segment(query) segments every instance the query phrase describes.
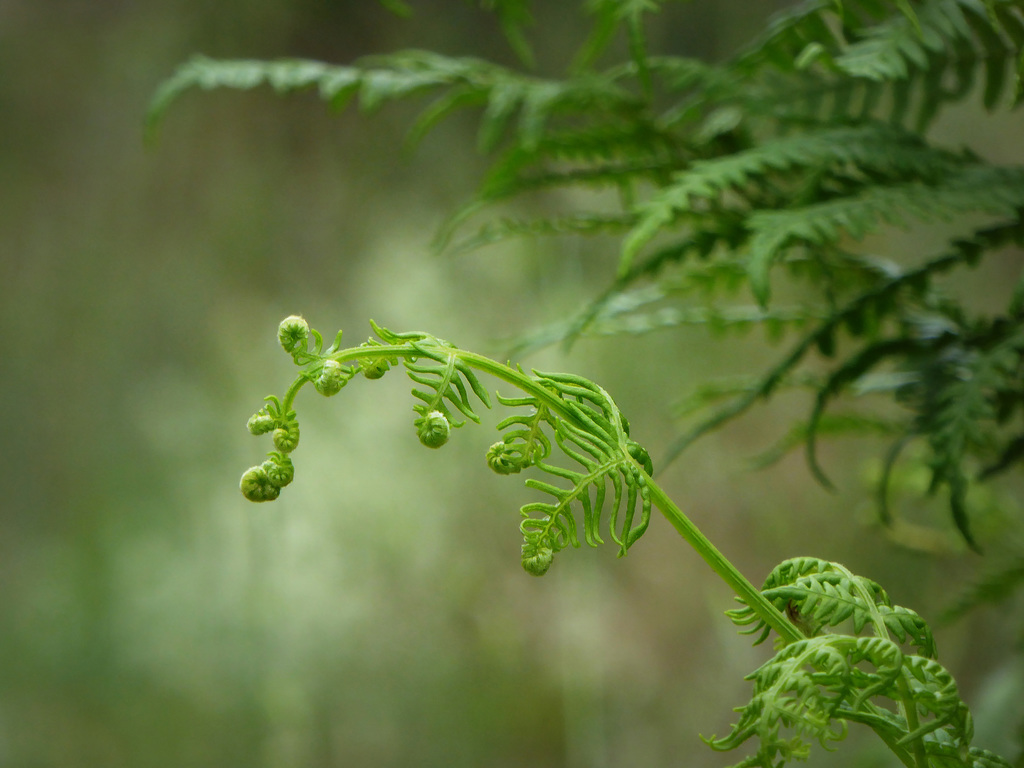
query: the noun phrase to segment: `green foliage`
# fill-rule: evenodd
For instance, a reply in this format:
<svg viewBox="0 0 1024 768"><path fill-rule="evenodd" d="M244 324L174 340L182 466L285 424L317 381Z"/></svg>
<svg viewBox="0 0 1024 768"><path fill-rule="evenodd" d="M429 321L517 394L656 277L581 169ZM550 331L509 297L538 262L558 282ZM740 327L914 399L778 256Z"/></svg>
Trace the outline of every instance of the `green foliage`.
<svg viewBox="0 0 1024 768"><path fill-rule="evenodd" d="M779 766L792 759L805 759L809 753L808 737L823 746L846 737L848 721L871 726L905 765L1010 766L995 754L970 746L974 724L951 675L936 660L937 649L929 627L914 611L892 604L884 590L875 582L853 574L839 564L806 557L784 561L766 579L762 593L800 627L807 637L783 647L775 657L747 677L755 684L751 702L737 710L741 717L726 737L706 740L713 749L732 750L756 736L759 750L737 766ZM728 613L748 633L761 632L758 643L767 638L768 630L748 606ZM844 624L851 625L852 633L836 633L831 629Z"/></svg>
<svg viewBox="0 0 1024 768"><path fill-rule="evenodd" d="M653 0L591 0L583 4L592 25L565 77L538 76L473 58L410 50L339 65L311 61L219 61L199 56L183 65L155 95L147 123L152 134L172 102L191 89L271 87L279 93L312 90L335 109L354 101L365 112L396 100L427 99L408 136L413 144L456 110L478 112L477 147L495 157L476 194L441 226L436 249L457 254L519 236L593 235L620 239L618 268L604 291L575 315L523 338L520 350L601 334L640 333L698 324L720 333L759 326L789 348L767 371L738 380L704 382L682 405L692 423L669 448L666 460L785 388L809 390L810 413L759 458L763 465L802 445L813 476L831 486L817 451L819 437L873 433L889 440L879 492L881 519L892 522L886 488L900 454L913 441L923 446L934 492L945 491L953 522L968 545L977 547L966 498L970 485L1018 467L1024 457L1024 282L981 312L970 312L946 286L964 270L993 262L1003 250L1024 245L1024 169L994 164L976 149L940 146L927 131L945 107L975 98L990 112L1018 105L1024 71L1024 3L1011 0L808 0L777 16L748 48L718 64L650 52L644 23L661 5ZM645 530L656 507L734 591L744 606L729 615L762 643L774 629L778 639L776 656L750 675L755 691L729 735L707 741L715 749L732 750L757 737L757 749L737 766L780 766L845 737L850 722L870 727L906 766L1008 766L1000 757L971 746L972 720L950 674L938 662L932 630L916 612L893 604L881 586L834 563L810 558L786 560L758 591L716 550L652 479L653 465L608 393L584 378L505 366L424 333L395 333L374 325L377 338L344 350L339 338L324 352L321 336L294 316L283 323L280 340L302 370L283 398L271 397L249 423L253 434L272 433L276 450L242 477L241 490L251 501L272 501L295 475L289 455L299 440L294 398L305 383L334 396L359 372L376 380L400 360L414 384L416 434L424 445L437 449L491 400L477 373L492 375L519 391L496 399L514 413L498 423L503 438L489 447L485 463L501 476L529 471L526 486L544 496L521 507L522 565L530 574L543 575L563 548L600 544L605 528L623 555ZM870 233L939 224L951 233L943 246L877 256L859 243ZM523 197L578 189L619 193L586 197L600 202L531 219L507 214L507 205ZM528 67L534 60L524 32L533 21L526 0L490 0L511 45ZM1021 581L1013 568L973 596L980 601ZM848 394L882 401L880 408L830 409ZM627 60L602 64L617 34L625 36Z"/></svg>
<svg viewBox="0 0 1024 768"><path fill-rule="evenodd" d="M629 437L628 423L606 391L576 375L533 371L533 376L458 348L445 341L425 333L397 333L373 324L377 336L354 348L342 349L340 331L334 345L324 351L322 336L301 318L293 315L280 323L279 341L302 371L282 399L269 395L268 404L249 419L249 430L256 435L273 431L276 449L265 463L246 470L240 484L243 495L252 501L273 501L295 473L287 456L298 444L299 426L293 403L302 386L310 382L321 395L333 396L361 370L368 379L378 379L400 358L413 385L416 434L426 447L439 448L448 442L452 430L481 419L473 409L473 400L491 408L490 396L475 372L480 369L520 388L519 397L497 396L500 404L518 411L497 424L504 437L487 452L487 463L497 474L511 474L532 468L551 479L527 478L526 486L551 497L551 501L533 501L522 506L523 565L537 576L548 570L554 555L569 546L579 547L578 523L580 518L585 541L593 547L603 542L600 529L606 513L609 533L622 556L647 528L652 510L648 484L653 468L647 451ZM553 444L569 462L569 467L550 462ZM276 467L287 461L287 481L279 482L285 475Z"/></svg>
<svg viewBox="0 0 1024 768"><path fill-rule="evenodd" d="M927 129L945 106L979 96L986 110L1018 103L1024 67L1024 4L1010 0L935 0L910 2L807 0L776 16L749 47L720 64L650 53L643 26L661 4L652 0L591 0L583 5L592 25L567 75L562 79L525 74L478 59L409 50L340 66L311 61L218 61L200 56L185 64L157 91L148 118L152 132L171 103L188 89L271 87L281 93L311 88L337 109L354 99L367 111L399 98L426 97L428 102L408 133L414 143L449 113L468 108L479 109L479 150L498 153L476 196L440 227L435 246L457 254L517 236L621 236L620 267L608 289L572 318L524 337L518 351L593 334L639 333L697 324L720 330L763 326L772 338L794 338L782 360L729 402L713 404L668 450L669 462L697 438L747 411L816 358L831 370L819 378L809 419L790 433L802 435L812 473L831 487L814 449L830 403L846 393L866 393L906 408L901 419L863 409L843 415L851 434L863 434L884 419L893 462L910 440L922 440L930 449L935 490L946 489L952 517L967 542L975 547L965 500L970 484L1019 465L1024 454L1018 357L1024 289L1019 288L1010 304L973 317L940 290L936 277L985 263L999 250L1024 242L1024 169L994 165L970 150L941 147L928 139ZM857 250L856 241L885 227L942 221L960 229L938 253L898 254L883 259ZM619 205L555 213L538 219L485 215L499 204L527 195L573 188L618 189ZM496 13L512 46L527 64L534 60L524 33L533 22L527 2L482 2ZM610 43L621 32L625 37L629 60L601 67ZM776 307L772 287L779 282L800 287L800 302ZM757 304L736 304L727 297L745 284ZM892 520L884 486L879 493L881 518ZM866 386L888 375L891 386Z"/></svg>
<svg viewBox="0 0 1024 768"><path fill-rule="evenodd" d="M454 413L479 421L471 400L490 406L490 399L476 372L489 374L520 390L517 397L498 396L498 403L515 411L496 425L504 437L487 451L487 465L501 476L532 469L549 479L528 478L525 485L552 498L522 506L522 565L528 573L540 576L549 570L555 554L568 546L580 547L578 528L591 547L601 543L601 519L607 508L609 533L624 555L646 528L655 505L735 592L743 606L727 613L759 645L775 630L779 640L775 656L748 676L755 689L728 736L706 740L715 750L734 750L756 736L757 751L736 765L778 768L790 760L807 758L811 739L825 747L846 737L849 722L872 728L905 766L1010 766L998 756L971 746L973 721L950 673L936 661L937 647L930 628L915 611L893 604L880 584L853 574L839 564L809 557L786 560L771 572L760 591L751 586L665 495L651 477L653 467L645 449L629 437L629 423L603 388L578 375L523 371L464 350L426 333L396 333L373 324L377 337L353 348L341 349L339 332L335 345L323 352L321 335L295 315L280 324L279 340L302 370L283 398L267 397L269 405L249 419L249 431L258 435L274 430L276 448L265 462L244 472L241 492L252 501L273 501L295 474L276 433L299 427L292 404L304 384L321 380L325 367L346 371L346 382L360 369L379 379L381 359L390 365L401 359L414 386L417 431L422 444L435 449L448 441L451 430L465 425ZM554 445L573 468L550 461Z"/></svg>

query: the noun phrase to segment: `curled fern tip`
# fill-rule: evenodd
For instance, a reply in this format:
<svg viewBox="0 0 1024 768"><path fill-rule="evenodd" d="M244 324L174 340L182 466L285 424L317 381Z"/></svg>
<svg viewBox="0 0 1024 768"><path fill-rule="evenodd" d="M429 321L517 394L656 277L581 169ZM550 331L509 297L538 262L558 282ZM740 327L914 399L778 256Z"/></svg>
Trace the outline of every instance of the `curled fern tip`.
<svg viewBox="0 0 1024 768"><path fill-rule="evenodd" d="M266 411L262 409L251 416L247 423L248 432L255 436L262 435L275 429L276 423L273 417L266 413Z"/></svg>
<svg viewBox="0 0 1024 768"><path fill-rule="evenodd" d="M292 462L285 454L278 452L273 452L267 460L262 463L261 468L265 473L270 483L278 489L281 489L291 483L294 478L294 467Z"/></svg>
<svg viewBox="0 0 1024 768"><path fill-rule="evenodd" d="M276 448L280 451L286 453L293 451L298 446L299 436L299 427L297 422L292 421L274 430L273 435L273 440Z"/></svg>
<svg viewBox="0 0 1024 768"><path fill-rule="evenodd" d="M487 463L491 470L498 474L505 475L514 474L522 471L522 464L521 457L512 446L502 440L490 446L486 456Z"/></svg>
<svg viewBox="0 0 1024 768"><path fill-rule="evenodd" d="M333 360L329 359L324 361L319 375L314 381L314 386L321 395L328 397L332 396L340 392L343 387L347 382L350 375L344 366Z"/></svg>
<svg viewBox="0 0 1024 768"><path fill-rule="evenodd" d="M441 411L430 411L426 416L416 420L418 436L422 444L431 448L440 448L449 441L451 426L446 416Z"/></svg>
<svg viewBox="0 0 1024 768"><path fill-rule="evenodd" d="M291 353L305 347L310 331L309 325L302 316L292 315L280 322L278 333L278 338L281 345L286 352Z"/></svg>
<svg viewBox="0 0 1024 768"><path fill-rule="evenodd" d="M522 566L527 573L536 576L542 576L546 574L553 562L553 549L544 540L536 541L526 540L522 546Z"/></svg>
<svg viewBox="0 0 1024 768"><path fill-rule="evenodd" d="M280 495L280 487L274 484L263 465L249 468L243 475L240 482L240 489L245 498L253 502L259 502L272 501Z"/></svg>

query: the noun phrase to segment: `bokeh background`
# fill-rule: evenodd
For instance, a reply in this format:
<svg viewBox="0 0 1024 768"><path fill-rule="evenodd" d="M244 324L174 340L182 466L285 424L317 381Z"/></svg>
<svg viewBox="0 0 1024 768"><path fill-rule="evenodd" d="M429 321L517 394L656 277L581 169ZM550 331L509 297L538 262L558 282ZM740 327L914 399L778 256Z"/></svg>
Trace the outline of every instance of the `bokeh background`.
<svg viewBox="0 0 1024 768"><path fill-rule="evenodd" d="M661 519L623 561L609 547L563 554L545 579L530 578L519 567L518 507L528 495L519 482L487 473L481 457L492 439L486 428L466 428L442 452L425 451L414 438L408 386L401 376L354 384L332 401L304 398L296 483L274 504L252 506L237 493L238 476L268 449L244 429L265 394L284 391L293 373L274 336L281 317L300 312L329 337L342 327L353 345L368 335L368 317L397 330L422 329L501 358L512 337L578 307L613 274L614 248L581 240L527 242L452 260L428 255L432 231L472 190L487 161L476 154L471 116L445 123L412 154L399 151L413 106L396 105L374 115L332 114L311 96L280 99L268 92L191 94L173 107L154 146L143 146L142 117L156 85L193 52L219 57L303 56L338 62L412 46L514 62L491 14L456 0L417 2L408 21L369 1L315 0L0 0L0 391L6 434L0 453L0 766L43 768L422 766L720 766L739 758L711 753L697 736L722 733L749 691L742 677L765 659L722 615L732 596ZM745 460L780 434L807 403L785 399L702 443L662 475L667 489L755 583L782 558L805 553L836 559L886 585L896 601L933 618L985 564L958 550L939 558L898 546L872 525L867 486L873 452L852 445L830 449L843 487L833 496L812 483L799 457L752 474ZM548 350L522 362L591 375L614 393L655 460L674 434L669 416L674 398L700 375L749 371L780 353L760 339L720 341L698 332L583 342L567 355ZM1018 602L975 612L938 633L943 662L955 672L979 722L979 744L1011 753L1021 713ZM652 49L716 59L751 38L774 4L731 1L672 6L652 29ZM938 125L950 140L979 142L994 159L1021 160L1019 115L990 120L968 104ZM542 4L534 37L543 71L561 72L583 32L577 2ZM1019 510L1011 481L985 501L1010 541ZM812 765L880 764L876 744L858 742L837 756L816 752ZM978 302L1019 272L1019 255L970 285Z"/></svg>

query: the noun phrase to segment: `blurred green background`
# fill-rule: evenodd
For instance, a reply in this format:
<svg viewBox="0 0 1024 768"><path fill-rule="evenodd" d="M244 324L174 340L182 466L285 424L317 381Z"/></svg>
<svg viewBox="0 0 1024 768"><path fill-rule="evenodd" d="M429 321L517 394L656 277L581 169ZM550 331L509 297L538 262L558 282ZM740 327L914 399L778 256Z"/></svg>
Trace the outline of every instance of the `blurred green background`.
<svg viewBox="0 0 1024 768"><path fill-rule="evenodd" d="M742 677L765 658L722 617L732 597L661 519L624 561L611 548L565 553L545 579L530 578L519 567L518 507L529 492L486 471L481 457L493 438L485 429L467 428L441 452L424 451L415 440L407 384L398 376L352 386L332 401L304 398L296 483L274 504L253 506L238 494L237 479L268 447L246 433L245 422L268 392L283 392L293 373L274 336L281 317L300 312L329 337L342 327L353 345L368 335L367 317L398 330L422 329L500 358L512 336L578 307L613 274L613 247L584 241L527 242L451 261L428 256L432 229L470 193L486 162L476 154L470 116L445 123L413 155L398 152L412 109L399 105L374 115L331 114L311 96L280 100L268 92L192 94L173 107L155 147L143 147L142 117L155 86L193 52L219 57L306 56L338 62L409 46L513 61L492 17L464 2L421 2L411 20L395 18L374 2L251 0L0 0L0 386L10 438L1 447L4 487L0 503L0 767L244 766L718 766L731 759L708 751L696 734L721 734L749 691ZM743 459L769 443L806 404L785 401L705 441L663 476L668 490L755 583L781 558L808 553L838 560L886 585L896 601L932 617L980 567L974 556L931 557L896 547L871 526L865 487L853 471L836 497L814 485L797 456L769 472L748 473ZM523 362L591 375L613 393L656 458L674 434L666 416L682 384L712 369L741 373L778 355L759 339L724 344L695 333L580 343L568 357L547 351ZM992 609L939 632L940 650L976 710L1000 695L992 681L1021 679L1006 616ZM773 4L734 1L673 6L652 30L652 48L714 58L754 35ZM583 33L576 2L544 4L537 41L542 67L560 71ZM1020 121L997 121L986 147L1014 159ZM874 764L874 744L841 755L816 754L814 765ZM1003 749L1015 717L1002 707L981 745ZM953 139L978 130L970 107L943 127ZM828 460L860 467L855 446L834 449Z"/></svg>

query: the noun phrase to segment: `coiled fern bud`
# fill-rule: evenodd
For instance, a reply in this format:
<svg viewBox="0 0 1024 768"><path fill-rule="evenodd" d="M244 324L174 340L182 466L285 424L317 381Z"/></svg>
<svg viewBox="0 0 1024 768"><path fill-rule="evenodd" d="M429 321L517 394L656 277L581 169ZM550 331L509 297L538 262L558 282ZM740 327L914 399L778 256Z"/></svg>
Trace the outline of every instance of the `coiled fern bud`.
<svg viewBox="0 0 1024 768"><path fill-rule="evenodd" d="M245 498L253 502L259 502L272 501L280 495L280 487L274 483L265 468L266 461L263 465L249 468L242 476L240 483L240 489Z"/></svg>
<svg viewBox="0 0 1024 768"><path fill-rule="evenodd" d="M653 463L647 450L638 443L632 440L628 440L627 445L627 450L630 456L642 466L648 475L653 475Z"/></svg>
<svg viewBox="0 0 1024 768"><path fill-rule="evenodd" d="M536 576L543 576L549 569L553 560L553 549L544 537L535 540L527 539L522 546L522 567L530 574Z"/></svg>
<svg viewBox="0 0 1024 768"><path fill-rule="evenodd" d="M270 483L279 489L285 487L293 481L294 477L294 467L292 461L285 454L278 452L270 453L268 460L264 461L260 468L265 472Z"/></svg>
<svg viewBox="0 0 1024 768"><path fill-rule="evenodd" d="M506 475L518 473L523 469L523 463L521 453L504 441L500 441L491 445L486 455L487 464L496 474Z"/></svg>
<svg viewBox="0 0 1024 768"><path fill-rule="evenodd" d="M388 370L393 366L398 364L398 358L395 356L378 356L362 357L358 358L359 369L363 374L365 378L373 380L383 377ZM370 338L359 347L380 350L384 345L380 341Z"/></svg>
<svg viewBox="0 0 1024 768"><path fill-rule="evenodd" d="M447 417L441 411L433 410L423 417L415 421L420 442L424 445L431 448L438 448L444 445L449 439L451 427Z"/></svg>
<svg viewBox="0 0 1024 768"><path fill-rule="evenodd" d="M379 379L384 376L391 366L391 362L385 357L377 358L363 358L359 360L360 365L360 369L365 377L372 380Z"/></svg>
<svg viewBox="0 0 1024 768"><path fill-rule="evenodd" d="M276 448L283 453L288 453L294 450L297 446L299 439L299 424L295 421L291 421L274 430L273 435L273 440Z"/></svg>
<svg viewBox="0 0 1024 768"><path fill-rule="evenodd" d="M278 334L279 341L286 352L292 353L300 348L305 348L310 331L308 324L302 316L292 315L283 320L279 325Z"/></svg>
<svg viewBox="0 0 1024 768"><path fill-rule="evenodd" d="M323 363L319 376L314 381L314 386L320 394L328 397L337 394L344 386L347 382L349 377L346 368L335 360L327 359Z"/></svg>
<svg viewBox="0 0 1024 768"><path fill-rule="evenodd" d="M260 435L272 431L276 425L277 421L263 409L262 409L250 417L247 423L248 430L253 435Z"/></svg>

